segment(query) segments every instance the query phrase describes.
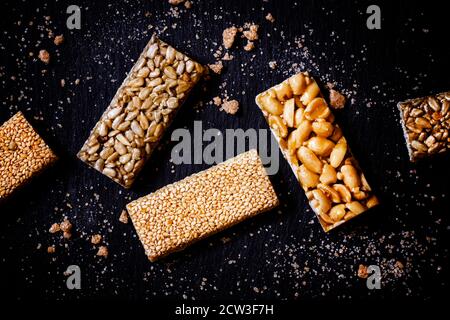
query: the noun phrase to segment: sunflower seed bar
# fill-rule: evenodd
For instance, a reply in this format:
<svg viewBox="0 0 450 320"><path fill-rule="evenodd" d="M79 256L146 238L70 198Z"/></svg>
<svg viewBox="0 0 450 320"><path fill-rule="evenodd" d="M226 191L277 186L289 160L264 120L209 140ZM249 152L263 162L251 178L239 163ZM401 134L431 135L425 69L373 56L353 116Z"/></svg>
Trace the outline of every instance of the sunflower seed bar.
<svg viewBox="0 0 450 320"><path fill-rule="evenodd" d="M311 206L318 217L323 228L326 232L349 220L374 206L378 203L357 162L352 155L340 128L334 121L334 117L327 103L322 97L318 84L308 73L299 73L258 95L256 101L279 144L280 148L305 192Z"/></svg>
<svg viewBox="0 0 450 320"><path fill-rule="evenodd" d="M202 172L194 174L178 182L166 186L153 193L128 204L127 209L148 257L152 261L184 248L195 242L234 225L246 219L273 208L279 204L277 197L256 150L251 150Z"/></svg>
<svg viewBox="0 0 450 320"><path fill-rule="evenodd" d="M18 112L0 127L0 201L4 200L17 189L25 184L50 165L55 162L57 158L50 148L46 145L42 138L37 134L21 112Z"/></svg>
<svg viewBox="0 0 450 320"><path fill-rule="evenodd" d="M401 122L403 129L410 160L414 162L421 158L427 157L432 155L447 152L450 148L450 140L449 136L450 124L450 91L426 97L411 99L397 104L401 117Z"/></svg>
<svg viewBox="0 0 450 320"><path fill-rule="evenodd" d="M80 159L126 188L130 187L155 148L180 107L193 87L200 79L204 71L204 67L164 42L153 36L144 49L137 62L116 93L112 101L91 133L78 155Z"/></svg>

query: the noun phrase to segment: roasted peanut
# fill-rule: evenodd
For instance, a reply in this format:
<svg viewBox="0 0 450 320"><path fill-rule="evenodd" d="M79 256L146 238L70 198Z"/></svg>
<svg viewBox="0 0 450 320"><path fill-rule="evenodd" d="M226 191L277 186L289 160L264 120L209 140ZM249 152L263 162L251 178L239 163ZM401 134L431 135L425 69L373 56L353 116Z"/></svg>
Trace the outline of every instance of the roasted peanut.
<svg viewBox="0 0 450 320"><path fill-rule="evenodd" d="M307 145L309 149L313 151L316 155L325 157L329 155L333 149L335 145L334 143L327 139L322 137L316 136L311 138L307 141Z"/></svg>
<svg viewBox="0 0 450 320"><path fill-rule="evenodd" d="M319 189L316 189L312 191L314 199L318 202L315 203L317 204L315 208L319 214L327 214L331 207L331 202L323 192Z"/></svg>
<svg viewBox="0 0 450 320"><path fill-rule="evenodd" d="M332 135L334 128L332 124L322 119L318 119L312 123L312 129L318 136L326 138Z"/></svg>
<svg viewBox="0 0 450 320"><path fill-rule="evenodd" d="M302 73L299 73L288 79L290 80L288 80L293 92L293 94L298 95L302 94L306 88L306 84L305 77Z"/></svg>
<svg viewBox="0 0 450 320"><path fill-rule="evenodd" d="M374 195L368 199L366 203L366 206L369 208L371 208L379 204L379 202L376 196Z"/></svg>
<svg viewBox="0 0 450 320"><path fill-rule="evenodd" d="M316 173L320 174L322 170L323 164L312 151L307 148L303 146L298 149L297 155L300 161L310 170Z"/></svg>
<svg viewBox="0 0 450 320"><path fill-rule="evenodd" d="M298 128L304 119L304 114L303 116L304 110L304 108L303 107L299 107L295 112L294 119L294 125L297 129Z"/></svg>
<svg viewBox="0 0 450 320"><path fill-rule="evenodd" d="M334 184L333 187L339 194L341 199L346 203L351 201L351 194L347 187L341 184Z"/></svg>
<svg viewBox="0 0 450 320"><path fill-rule="evenodd" d="M337 180L336 172L334 168L328 164L324 164L321 175L320 176L320 182L324 184L334 184Z"/></svg>
<svg viewBox="0 0 450 320"><path fill-rule="evenodd" d="M278 116L272 115L270 115L268 119L269 126L275 131L278 136L278 137L285 138L288 134L288 130L282 118Z"/></svg>
<svg viewBox="0 0 450 320"><path fill-rule="evenodd" d="M346 204L346 207L356 215L357 215L365 211L366 209L366 207L359 202L357 201L353 201L351 202Z"/></svg>
<svg viewBox="0 0 450 320"><path fill-rule="evenodd" d="M349 211L345 214L344 219L346 221L347 221L351 219L357 215L358 214L353 213L355 212Z"/></svg>
<svg viewBox="0 0 450 320"><path fill-rule="evenodd" d="M290 133L287 141L288 149L291 154L296 152L297 149L301 146L303 142L301 138L301 132L298 128Z"/></svg>
<svg viewBox="0 0 450 320"><path fill-rule="evenodd" d="M304 115L306 119L311 120L320 119L318 118L324 119L329 116L330 112L331 112L326 102L323 98L319 97L317 97L312 100L307 106L304 112Z"/></svg>
<svg viewBox="0 0 450 320"><path fill-rule="evenodd" d="M334 129L333 134L328 138L331 140L336 143L337 142L340 140L343 134L342 135L342 131L339 126L338 128L337 125Z"/></svg>
<svg viewBox="0 0 450 320"><path fill-rule="evenodd" d="M364 191L360 190L359 186L358 188L356 188L352 189L352 194L354 199L355 198L357 200L363 200L367 198L368 196L368 194Z"/></svg>
<svg viewBox="0 0 450 320"><path fill-rule="evenodd" d="M343 219L346 213L346 208L345 204L338 204L340 205L336 205L330 209L329 215L331 219L335 222L339 221Z"/></svg>
<svg viewBox="0 0 450 320"><path fill-rule="evenodd" d="M371 191L371 189L366 179L364 174L362 172L361 174L361 180L362 186L362 190L367 191Z"/></svg>
<svg viewBox="0 0 450 320"><path fill-rule="evenodd" d="M318 188L323 191L325 195L335 203L337 203L341 202L341 200L338 192L329 186L324 184L318 184Z"/></svg>
<svg viewBox="0 0 450 320"><path fill-rule="evenodd" d="M290 98L292 99L287 100L284 104L283 118L285 121L288 127L294 127L294 119L295 103L294 98Z"/></svg>
<svg viewBox="0 0 450 320"><path fill-rule="evenodd" d="M352 190L353 188L357 188L359 187L361 183L360 178L354 166L350 165L344 165L341 167L341 171L343 175L343 178L344 184Z"/></svg>
<svg viewBox="0 0 450 320"><path fill-rule="evenodd" d="M293 94L292 90L287 81L285 81L278 85L277 85L274 87L273 88L276 94L277 99L280 101L284 101L291 98Z"/></svg>
<svg viewBox="0 0 450 320"><path fill-rule="evenodd" d="M301 165L298 169L298 178L301 184L304 189L312 188L316 187L319 182L319 175L307 169L305 165Z"/></svg>
<svg viewBox="0 0 450 320"><path fill-rule="evenodd" d="M312 131L312 129L311 122L307 120L303 120L297 129L299 132L299 143L302 144L307 140L310 135Z"/></svg>
<svg viewBox="0 0 450 320"><path fill-rule="evenodd" d="M319 213L318 215L320 219L322 219L325 223L326 224L334 224L334 220L329 216L328 215L323 213ZM323 228L327 228L326 226Z"/></svg>
<svg viewBox="0 0 450 320"><path fill-rule="evenodd" d="M263 108L265 110L270 114L275 115L281 115L283 112L283 106L280 101L279 101L275 98L270 96L269 94L266 94L259 98L259 103Z"/></svg>
<svg viewBox="0 0 450 320"><path fill-rule="evenodd" d="M301 101L303 104L304 105L308 105L320 92L320 90L317 84L313 79L306 88L301 97Z"/></svg>
<svg viewBox="0 0 450 320"><path fill-rule="evenodd" d="M330 155L330 164L335 168L337 168L341 163L345 156L347 152L347 145L346 141L344 137L342 137L335 146Z"/></svg>

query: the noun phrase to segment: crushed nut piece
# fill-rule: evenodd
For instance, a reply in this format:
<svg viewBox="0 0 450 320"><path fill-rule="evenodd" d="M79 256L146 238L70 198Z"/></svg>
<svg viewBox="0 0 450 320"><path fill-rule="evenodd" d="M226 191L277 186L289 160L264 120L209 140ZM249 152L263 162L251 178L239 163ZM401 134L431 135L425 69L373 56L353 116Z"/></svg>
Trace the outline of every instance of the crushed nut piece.
<svg viewBox="0 0 450 320"><path fill-rule="evenodd" d="M72 228L72 226L71 222L67 219L65 219L60 225L60 229L64 232L70 232Z"/></svg>
<svg viewBox="0 0 450 320"><path fill-rule="evenodd" d="M61 45L64 41L64 37L61 33L61 35L57 35L54 39L54 44L58 46L59 45Z"/></svg>
<svg viewBox="0 0 450 320"><path fill-rule="evenodd" d="M245 47L244 45L244 50L247 51L252 51L255 47L254 42L250 41L247 41L247 43Z"/></svg>
<svg viewBox="0 0 450 320"><path fill-rule="evenodd" d="M125 224L129 223L128 222L128 214L126 210L123 210L120 215L119 220L121 222Z"/></svg>
<svg viewBox="0 0 450 320"><path fill-rule="evenodd" d="M50 246L47 248L47 253L51 254L54 253L55 253L56 249L54 245Z"/></svg>
<svg viewBox="0 0 450 320"><path fill-rule="evenodd" d="M100 244L102 240L102 236L99 234L94 234L96 235L92 235L91 238L91 243L95 245Z"/></svg>
<svg viewBox="0 0 450 320"><path fill-rule="evenodd" d="M46 50L43 50L45 49L39 51L39 55L38 56L41 61L46 64L48 64L50 60L50 55L47 50L46 52Z"/></svg>
<svg viewBox="0 0 450 320"><path fill-rule="evenodd" d="M213 102L216 106L220 106L222 103L222 99L218 96L217 96L213 98Z"/></svg>
<svg viewBox="0 0 450 320"><path fill-rule="evenodd" d="M233 100L229 101L224 101L222 105L222 108L225 112L233 115L236 114L239 109L239 102L236 100Z"/></svg>
<svg viewBox="0 0 450 320"><path fill-rule="evenodd" d="M330 89L329 94L330 92L329 100L330 98L330 105L335 109L341 109L345 106L346 100L345 96L343 95L339 92L333 89Z"/></svg>
<svg viewBox="0 0 450 320"><path fill-rule="evenodd" d="M259 26L255 24L251 24L253 25L250 25L249 30L247 30L243 31L243 33L244 37L251 41L257 40L258 38L258 32Z"/></svg>
<svg viewBox="0 0 450 320"><path fill-rule="evenodd" d="M275 61L270 61L269 63L269 67L273 70L275 70L277 67L277 62Z"/></svg>
<svg viewBox="0 0 450 320"><path fill-rule="evenodd" d="M223 42L224 46L226 49L230 49L232 46L235 40L236 35L238 30L234 25L233 27L227 28L224 30L223 31Z"/></svg>
<svg viewBox="0 0 450 320"><path fill-rule="evenodd" d="M184 5L186 9L190 9L192 6L192 2L190 1L185 1Z"/></svg>
<svg viewBox="0 0 450 320"><path fill-rule="evenodd" d="M73 235L69 232L63 232L63 235L64 239L70 239L72 236Z"/></svg>
<svg viewBox="0 0 450 320"><path fill-rule="evenodd" d="M180 4L184 2L186 0L168 0L169 4L174 5L175 5L175 6Z"/></svg>
<svg viewBox="0 0 450 320"><path fill-rule="evenodd" d="M274 23L275 20L271 13L268 13L265 18L267 20L272 23Z"/></svg>
<svg viewBox="0 0 450 320"><path fill-rule="evenodd" d="M219 61L214 64L210 64L208 65L211 70L215 73L217 74L221 74L223 68L223 64L222 61Z"/></svg>
<svg viewBox="0 0 450 320"><path fill-rule="evenodd" d="M366 266L362 264L360 264L358 270L357 274L359 278L361 278L366 279L368 276L367 270L367 266Z"/></svg>
<svg viewBox="0 0 450 320"><path fill-rule="evenodd" d="M108 252L108 248L105 246L100 246L96 255L99 256L107 258L105 257L107 257L109 253Z"/></svg>
<svg viewBox="0 0 450 320"><path fill-rule="evenodd" d="M61 231L60 225L57 223L53 223L49 230L49 232L53 234L57 232Z"/></svg>
<svg viewBox="0 0 450 320"><path fill-rule="evenodd" d="M234 57L235 56L231 55L227 52L228 53L225 53L222 59L222 60L227 61L229 61L233 59Z"/></svg>

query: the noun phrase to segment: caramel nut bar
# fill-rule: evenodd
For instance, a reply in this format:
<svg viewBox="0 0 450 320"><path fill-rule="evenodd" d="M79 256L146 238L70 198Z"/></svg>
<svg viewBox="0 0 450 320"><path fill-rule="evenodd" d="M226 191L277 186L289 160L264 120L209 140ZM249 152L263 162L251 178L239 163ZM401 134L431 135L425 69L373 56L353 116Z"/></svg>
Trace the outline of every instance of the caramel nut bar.
<svg viewBox="0 0 450 320"><path fill-rule="evenodd" d="M280 148L305 192L312 208L318 217L321 225L326 232L358 215L379 203L378 202L350 150L339 126L335 121L327 102L323 99L318 85L314 79L306 73L299 73L258 95L256 101L279 144Z"/></svg>
<svg viewBox="0 0 450 320"><path fill-rule="evenodd" d="M450 91L425 97L412 99L397 104L401 117L401 122L403 129L410 160L414 162L422 158L437 154L447 152L450 148L450 140L449 136L450 124Z"/></svg>
<svg viewBox="0 0 450 320"><path fill-rule="evenodd" d="M0 127L0 201L4 200L15 191L56 161L57 157L55 155L29 123L21 112L18 112Z"/></svg>
<svg viewBox="0 0 450 320"><path fill-rule="evenodd" d="M157 145L190 91L197 84L204 72L204 67L156 37L152 36L131 71L117 91L110 104L94 128L78 155L80 159L126 188L130 187Z"/></svg>
<svg viewBox="0 0 450 320"><path fill-rule="evenodd" d="M150 261L154 261L173 252L181 250L193 243L234 225L246 219L274 208L278 205L278 198L255 149L228 160L209 169L192 175L178 182L168 185L149 195L143 197L128 204L127 209Z"/></svg>

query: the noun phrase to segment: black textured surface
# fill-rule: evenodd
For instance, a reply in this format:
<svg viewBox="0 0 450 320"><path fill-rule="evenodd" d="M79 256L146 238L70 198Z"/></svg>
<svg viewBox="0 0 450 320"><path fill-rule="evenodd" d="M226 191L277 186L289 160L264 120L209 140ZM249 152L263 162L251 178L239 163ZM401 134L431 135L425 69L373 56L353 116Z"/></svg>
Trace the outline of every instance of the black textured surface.
<svg viewBox="0 0 450 320"><path fill-rule="evenodd" d="M448 44L448 14L428 2L415 5L409 1L378 1L382 15L382 30L371 31L366 28L368 2L334 1L193 1L192 9L174 8L165 1L79 1L5 1L1 3L0 66L0 123L20 109L61 158L57 165L35 180L0 207L1 220L0 227L1 265L10 299L124 299L139 300L159 298L183 299L311 299L336 298L361 300L410 296L422 299L439 298L448 289L449 197L447 184L449 180L448 155L414 165L409 163L395 106L397 101L450 89L450 50ZM279 173L271 178L282 202L279 209L242 224L157 263L149 263L131 224L125 225L118 221L119 213L129 201L207 167L203 165L172 165L169 161L174 142L169 141L173 128L193 128L193 120L201 120L204 128L268 128L254 101L255 95L300 70L307 70L323 84L330 81L351 98L345 109L336 113L352 149L383 204L352 222L328 234L324 234L286 162L282 159ZM224 74L216 76L190 98L166 135L162 146L152 157L132 189L128 191L84 165L75 156L153 31L163 39L203 64L215 62L213 54L221 45L223 29L232 25L242 26L246 21L260 24L260 37L253 52L244 52L241 38L230 52L235 59L225 62ZM368 290L356 273L359 264L380 265L383 275L381 290ZM211 98L225 93L240 101L241 109L236 116L228 115L210 104ZM75 231L69 242L47 232L51 224L62 220L65 215L73 222ZM63 272L72 264L80 265L82 273L82 289L71 291L66 288ZM70 31L65 27L66 9L69 4L81 5L82 29ZM110 253L107 259L95 257L96 250L89 242L90 234L103 234ZM63 45L56 47L47 35L46 27L66 37ZM40 49L47 49L52 56L48 67L36 58ZM270 11L276 20L273 24L263 18ZM47 254L46 247L55 244L55 255ZM269 68L269 60L278 62L275 71ZM65 79L65 88L60 87L60 79Z"/></svg>

